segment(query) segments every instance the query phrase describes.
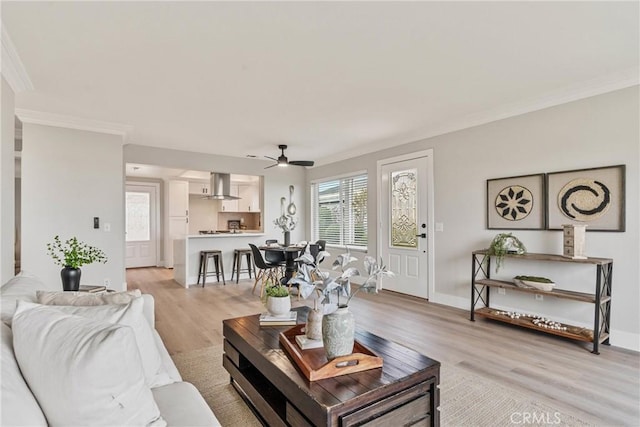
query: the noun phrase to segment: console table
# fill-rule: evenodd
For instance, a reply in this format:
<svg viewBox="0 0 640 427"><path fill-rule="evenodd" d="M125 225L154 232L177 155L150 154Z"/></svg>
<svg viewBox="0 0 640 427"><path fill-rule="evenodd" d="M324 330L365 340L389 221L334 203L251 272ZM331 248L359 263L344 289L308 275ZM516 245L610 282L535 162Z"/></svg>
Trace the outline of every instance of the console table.
<svg viewBox="0 0 640 427"><path fill-rule="evenodd" d="M518 287L512 282L491 279L490 275L491 265L491 256L487 250L477 250L472 252L471 303L470 320L474 321L476 315L580 341L593 342L592 353L599 354L599 343L609 344L609 338L611 307L611 296L613 265L613 260L608 258L598 258L574 259L559 255L551 254L529 253L519 255L513 254L508 254L504 257L532 261L557 262L581 264L596 266L596 274L594 286L594 293L588 293L557 289L550 291ZM495 314L496 310L490 307L490 287L496 287L526 293L531 293L594 304L594 321L592 330L568 325L570 330L564 331L542 328L525 319L515 319ZM478 302L485 306L476 309Z"/></svg>
<svg viewBox="0 0 640 427"><path fill-rule="evenodd" d="M223 365L231 377L231 382L266 426L375 426L402 425L439 426L439 377L440 363L403 346L362 330L356 330L356 340L384 359L383 367L346 375L310 382L304 377L279 344L279 333L291 327L260 327L257 315L223 320L224 348ZM305 323L309 307L294 308L298 313L298 323Z"/></svg>

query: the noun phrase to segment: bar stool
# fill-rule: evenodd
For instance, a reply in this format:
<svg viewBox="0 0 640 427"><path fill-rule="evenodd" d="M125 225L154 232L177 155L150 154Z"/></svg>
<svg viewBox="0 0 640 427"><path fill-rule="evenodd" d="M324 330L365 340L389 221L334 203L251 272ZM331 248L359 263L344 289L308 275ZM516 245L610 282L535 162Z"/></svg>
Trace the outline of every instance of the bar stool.
<svg viewBox="0 0 640 427"><path fill-rule="evenodd" d="M240 282L239 281L239 276L241 272L245 272L249 274L249 278L253 277L251 276L252 257L252 251L249 247L245 249L234 249L234 254L231 279L232 281L235 273L236 279L236 283ZM247 264L246 270L241 268L243 254L246 258ZM254 274L255 276L255 269Z"/></svg>
<svg viewBox="0 0 640 427"><path fill-rule="evenodd" d="M200 281L201 276L202 278L202 287L206 286L205 285L206 277L211 276L215 274L216 278L219 283L220 275L221 273L223 280L223 284L226 285L224 274L223 264L222 259L222 251L218 250L206 250L204 251L200 251L200 262L199 269L198 284ZM215 272L208 272L208 259L213 258L215 268Z"/></svg>

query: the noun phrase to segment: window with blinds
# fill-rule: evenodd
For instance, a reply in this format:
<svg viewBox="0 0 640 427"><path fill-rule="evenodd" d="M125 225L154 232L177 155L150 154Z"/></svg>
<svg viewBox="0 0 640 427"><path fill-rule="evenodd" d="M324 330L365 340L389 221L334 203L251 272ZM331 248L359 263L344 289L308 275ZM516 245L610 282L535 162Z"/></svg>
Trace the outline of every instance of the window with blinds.
<svg viewBox="0 0 640 427"><path fill-rule="evenodd" d="M366 249L368 244L367 227L367 174L363 174L354 176L312 183L311 189L312 199L312 235L315 240L325 240L327 244Z"/></svg>

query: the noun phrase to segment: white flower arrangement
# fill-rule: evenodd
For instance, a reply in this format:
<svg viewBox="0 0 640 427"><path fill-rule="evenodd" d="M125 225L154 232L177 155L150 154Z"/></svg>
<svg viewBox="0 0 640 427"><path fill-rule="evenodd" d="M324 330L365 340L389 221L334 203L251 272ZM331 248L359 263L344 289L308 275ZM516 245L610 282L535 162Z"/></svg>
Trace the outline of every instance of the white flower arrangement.
<svg viewBox="0 0 640 427"><path fill-rule="evenodd" d="M380 289L380 278L384 276L393 277L394 273L388 270L386 266L382 264L382 259L380 264L372 257L366 256L364 262L367 278L362 285L352 291L351 278L355 276L360 276L360 272L354 267L348 266L358 258L352 257L347 247L346 253L338 256L333 263L332 269L341 271L338 277L332 277L330 273L322 271L319 267L320 262L330 255L327 251L320 251L314 259L308 248L306 252L295 260L301 264L296 275L289 280L288 284L298 284L301 297L306 299L317 290L323 297L322 303L329 303L332 293L337 294L337 302L339 307L346 307L354 296L361 290L370 293L377 293ZM341 304L340 296L346 298L346 302Z"/></svg>

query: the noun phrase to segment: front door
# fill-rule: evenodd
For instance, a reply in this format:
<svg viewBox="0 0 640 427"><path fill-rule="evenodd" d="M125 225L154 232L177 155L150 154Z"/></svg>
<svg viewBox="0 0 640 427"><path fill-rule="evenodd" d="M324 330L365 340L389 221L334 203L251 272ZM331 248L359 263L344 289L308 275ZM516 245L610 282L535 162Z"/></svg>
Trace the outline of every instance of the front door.
<svg viewBox="0 0 640 427"><path fill-rule="evenodd" d="M432 252L433 208L431 200L433 192L432 171L433 160L431 150L397 158L378 161L380 202L379 207L380 228L379 239L379 253L389 269L395 273L395 277L384 281L383 288L394 291L428 299L431 284L433 256Z"/></svg>
<svg viewBox="0 0 640 427"><path fill-rule="evenodd" d="M157 247L158 241L156 233L157 222L156 213L157 188L152 185L128 185L126 187L126 257L125 262L126 268L156 266L157 264Z"/></svg>

